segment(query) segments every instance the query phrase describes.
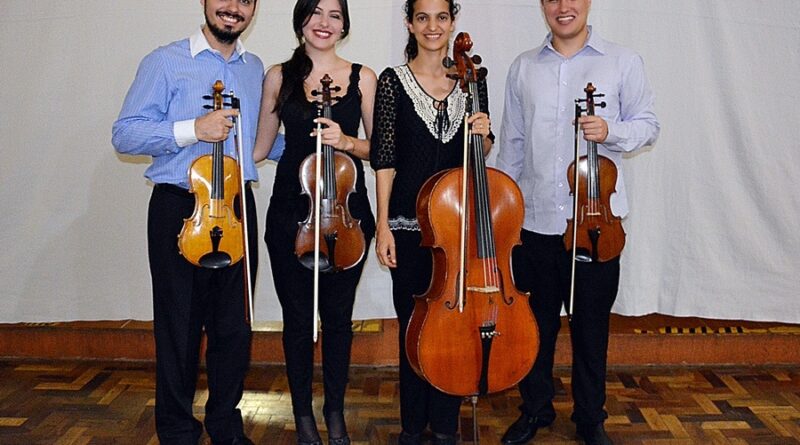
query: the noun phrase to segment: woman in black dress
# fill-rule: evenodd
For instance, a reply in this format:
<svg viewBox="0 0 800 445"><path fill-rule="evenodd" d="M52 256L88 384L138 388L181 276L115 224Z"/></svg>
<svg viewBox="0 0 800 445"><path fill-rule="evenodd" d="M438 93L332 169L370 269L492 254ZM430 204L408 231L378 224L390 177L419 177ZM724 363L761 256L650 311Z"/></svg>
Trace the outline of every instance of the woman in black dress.
<svg viewBox="0 0 800 445"><path fill-rule="evenodd" d="M336 52L336 43L347 36L350 24L346 0L299 0L294 8L293 25L299 44L290 60L269 69L265 79L254 158L258 162L266 157L277 135L280 124L284 125L286 147L278 163L271 201L267 212L265 240L268 248L275 286L283 314L283 345L297 433L298 444L308 445L321 443L312 408L313 346L313 271L302 266L293 252L299 223L307 218L309 211L309 198L301 194L301 186L298 174L302 161L316 150L316 121L328 126L321 131L322 142L348 155L355 163L357 174L356 192L349 196L349 209L352 216L360 221L368 245L374 234L374 220L367 197L362 159L368 159L376 77L372 70L342 59ZM347 383L352 339L352 313L356 290L364 265L363 258L354 268L334 273L320 274L319 293L319 309L323 332L322 343L323 380L325 396L323 409L330 445L350 444L344 420L344 396ZM333 86L340 86L339 98L332 106L332 120L317 118L318 110L312 90L321 90L320 80L326 73L333 79ZM359 123L364 125L366 139L358 139Z"/></svg>
<svg viewBox="0 0 800 445"><path fill-rule="evenodd" d="M455 81L446 77L448 71L443 65L458 8L453 0L406 0L405 9L409 40L406 49L407 64L386 69L380 76L376 93L374 132L372 136L371 165L377 175L377 227L376 248L379 261L390 269L393 281L393 300L400 326L400 355L401 445L421 443L421 434L429 425L439 445L455 444L458 425L458 415L461 399L441 393L415 374L409 364L405 350L405 332L414 307L413 296L423 294L430 283L432 268L432 257L429 249L420 247L421 235L416 216L416 200L418 192L426 180L439 171L460 166L462 161L464 122L467 98ZM476 113L468 119L474 133L484 135L486 152L491 148L490 121L485 113ZM486 83L481 81L479 88L482 109L488 109Z"/></svg>

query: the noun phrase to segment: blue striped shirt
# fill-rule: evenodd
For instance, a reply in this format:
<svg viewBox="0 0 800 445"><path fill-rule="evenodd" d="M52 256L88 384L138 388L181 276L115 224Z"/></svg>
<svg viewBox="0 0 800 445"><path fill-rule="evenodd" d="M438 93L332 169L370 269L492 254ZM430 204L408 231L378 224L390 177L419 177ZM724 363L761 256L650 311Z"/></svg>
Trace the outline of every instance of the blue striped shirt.
<svg viewBox="0 0 800 445"><path fill-rule="evenodd" d="M156 184L166 183L188 188L188 171L195 158L212 153L213 143L197 141L193 132L194 119L209 112L202 107L212 102L202 97L212 93L212 86L217 79L225 84L226 93L232 90L240 98L242 122L245 180L258 181L258 175L252 156L260 103L264 70L263 63L256 55L246 52L239 41L232 56L227 61L218 51L211 49L201 29L192 36L156 49L143 59L125 100L118 119L113 125L112 143L119 153L135 155L148 155L152 157L152 163L145 172L145 176ZM225 154L237 158L233 136L229 136L224 145Z"/></svg>

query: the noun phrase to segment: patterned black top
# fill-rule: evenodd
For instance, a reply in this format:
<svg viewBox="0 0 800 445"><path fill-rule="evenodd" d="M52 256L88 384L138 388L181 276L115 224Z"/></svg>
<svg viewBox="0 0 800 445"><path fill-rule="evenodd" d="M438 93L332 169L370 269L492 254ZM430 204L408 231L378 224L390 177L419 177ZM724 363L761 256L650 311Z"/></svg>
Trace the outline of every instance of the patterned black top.
<svg viewBox="0 0 800 445"><path fill-rule="evenodd" d="M309 202L307 197L303 195L299 178L299 168L305 158L316 151L316 140L309 135L316 125L313 120L318 117L318 108L316 103L310 102L303 96L292 94L282 107L279 117L284 126L286 146L277 166L271 204L288 207L302 214L301 221L307 215ZM353 64L347 89L340 99L332 104L332 119L339 124L344 134L357 136L361 118L361 94L359 87L361 65ZM362 220L362 229L373 220L365 186L363 160L346 153L354 162L357 171L356 192L349 196L349 206L351 214L356 218Z"/></svg>
<svg viewBox="0 0 800 445"><path fill-rule="evenodd" d="M373 133L371 143L370 160L373 170L393 168L395 173L389 205L389 226L391 230L419 230L416 215L416 201L418 192L427 179L442 170L461 166L463 155L464 118L467 107L467 96L457 85L443 101L438 101L425 92L407 65L384 69L379 78L375 102ZM478 84L480 107L488 113L488 94L485 80Z"/></svg>

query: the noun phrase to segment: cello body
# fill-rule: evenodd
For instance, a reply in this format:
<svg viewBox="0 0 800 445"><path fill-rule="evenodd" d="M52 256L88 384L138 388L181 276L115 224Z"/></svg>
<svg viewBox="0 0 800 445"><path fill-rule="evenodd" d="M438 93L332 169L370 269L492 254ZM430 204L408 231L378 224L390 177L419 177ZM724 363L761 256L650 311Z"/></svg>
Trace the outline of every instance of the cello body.
<svg viewBox="0 0 800 445"><path fill-rule="evenodd" d="M411 367L423 378L442 392L460 396L475 396L504 390L518 383L531 369L538 351L539 341L538 329L529 304L529 296L515 288L511 271L511 250L519 244L524 211L522 194L514 181L504 173L485 166L482 135L471 134L466 167L442 171L429 178L420 190L417 200L417 216L422 234L422 245L431 248L433 261L431 285L423 295L415 296L415 305L406 335L406 350ZM466 54L473 44L466 33L460 33L456 39L454 53L467 67L458 66L463 88L468 88L474 112L480 111L477 95L477 73Z"/></svg>
<svg viewBox="0 0 800 445"><path fill-rule="evenodd" d="M475 236L468 236L465 283L466 299L463 312L459 312L457 302L460 272L456 255L459 249L457 230L461 210L459 194L462 170L456 169L439 173L428 180L420 192L417 204L418 218L423 235L422 245L432 248L433 266L431 285L425 294L417 297L406 337L406 349L412 368L438 389L449 394L464 396L501 391L518 383L532 368L538 349L538 329L529 304L529 296L516 289L510 269L510 256L512 248L520 243L520 234L523 218L523 197L511 178L496 169L487 169L492 220L498 223L493 227L497 242L496 273L499 286L487 285L484 279L485 262L477 255L478 248ZM493 319L496 331L488 358L485 353L481 331ZM468 231L474 235L476 228L473 213ZM487 370L485 390L481 388L483 369Z"/></svg>

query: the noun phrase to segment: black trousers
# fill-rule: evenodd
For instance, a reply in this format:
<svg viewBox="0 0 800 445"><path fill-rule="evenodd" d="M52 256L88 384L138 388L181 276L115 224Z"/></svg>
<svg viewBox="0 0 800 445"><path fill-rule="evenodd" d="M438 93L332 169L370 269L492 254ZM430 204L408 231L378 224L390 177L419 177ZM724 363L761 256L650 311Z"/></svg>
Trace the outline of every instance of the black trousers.
<svg viewBox="0 0 800 445"><path fill-rule="evenodd" d="M282 308L283 322L283 344L288 380L292 397L293 414L297 417L312 415L312 385L314 364L313 321L313 271L301 265L294 253L294 245L299 222L305 219L308 208L303 202L273 198L267 211L265 240L268 249L275 287ZM323 381L325 397L323 411L325 415L331 412L342 412L344 408L344 396L347 387L352 339L352 314L356 291L367 255L357 265L347 270L329 274L321 274L319 284L319 315L321 320ZM368 246L374 234L374 221L371 214L361 215L361 226Z"/></svg>
<svg viewBox="0 0 800 445"><path fill-rule="evenodd" d="M429 424L432 431L436 433L454 435L457 431L461 398L443 393L418 376L410 365L406 354L405 343L406 332L414 307L414 295L421 295L428 289L432 274L432 255L429 248L420 247L421 233L414 231L394 230L394 234L398 267L391 269L393 284L393 300L399 323L399 364L399 384L401 411L401 426L404 431L411 434L421 433Z"/></svg>
<svg viewBox="0 0 800 445"><path fill-rule="evenodd" d="M207 341L206 360L209 396L205 406L205 428L214 442L221 442L243 434L241 412L236 408L243 393L243 384L250 360L251 330L245 319L243 260L230 267L215 270L196 267L184 259L178 251L177 238L183 225L183 219L191 216L194 208L194 197L183 189L169 185L156 185L150 200L148 218L148 248L153 291L154 333L156 344L156 403L155 410L157 434L162 444L196 445L203 427L191 412L195 393L202 331L206 331ZM249 230L253 275L257 267L257 226L254 199L249 187L246 194L249 213Z"/></svg>
<svg viewBox="0 0 800 445"><path fill-rule="evenodd" d="M530 303L538 325L540 334L540 350L532 371L518 384L524 404L519 408L530 416L538 417L540 424L552 422L556 415L552 401L554 397L553 368L556 339L561 325L560 315L562 306L569 306L571 255L564 247L561 235L544 235L522 230L522 244L513 251L513 270L517 287L521 290L531 292ZM574 404L572 419L577 424L593 425L604 421L608 416L604 409L609 320L611 308L616 298L619 280L619 258L603 263L576 263L576 287L572 322L570 327L572 346L572 385Z"/></svg>

